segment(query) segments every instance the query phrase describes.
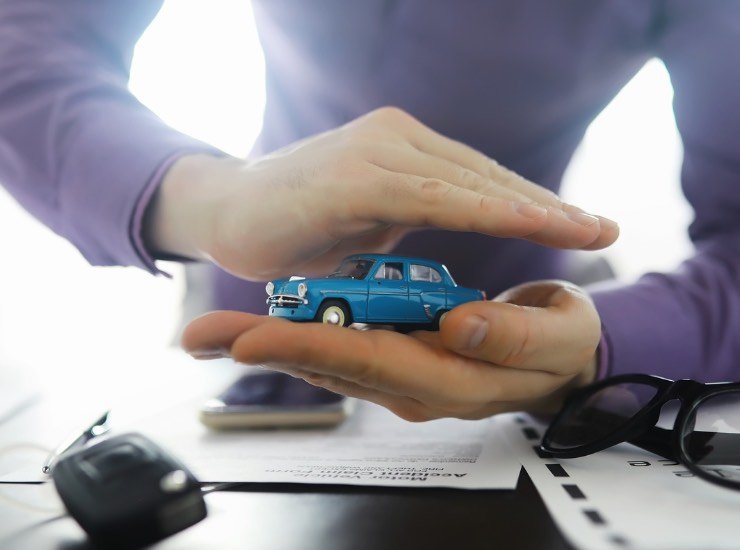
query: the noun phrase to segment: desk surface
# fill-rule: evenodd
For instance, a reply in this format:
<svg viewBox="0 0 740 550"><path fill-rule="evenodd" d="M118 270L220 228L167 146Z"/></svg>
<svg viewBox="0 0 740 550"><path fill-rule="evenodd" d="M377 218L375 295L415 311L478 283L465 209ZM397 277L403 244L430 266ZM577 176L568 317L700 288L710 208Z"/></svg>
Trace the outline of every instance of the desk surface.
<svg viewBox="0 0 740 550"><path fill-rule="evenodd" d="M216 492L206 496L210 516L200 523L154 546L158 550L173 549L315 549L328 550L464 548L468 550L497 548L548 549L570 549L553 523L528 476L523 470L516 491L475 491L444 489L396 489L341 486L259 485L248 491ZM13 526L8 535L0 539L0 547L4 550L48 549L71 550L89 548L84 534L71 518L36 512L10 504L32 491L39 491L40 487L2 484L0 490L0 522L11 521Z"/></svg>
<svg viewBox="0 0 740 550"><path fill-rule="evenodd" d="M516 490L411 489L350 486L283 484L256 484L247 490L210 493L206 498L209 514L204 521L154 546L157 550L172 549L248 549L309 550L416 549L455 548L554 549L570 548L557 529L527 474L522 471ZM235 376L228 365L203 367L190 361L174 360L149 354L130 360L122 359L106 368L105 385L98 382L101 372L96 361L78 362L74 374L71 363L64 369L47 370L43 376L29 379L44 382L50 397L62 397L61 403L45 400L36 404L23 415L23 422L0 422L0 450L34 432L45 432L42 440L56 441L68 433L71 420L64 417L87 418L91 410L98 411L115 397L124 396L126 401L139 399L144 389L157 394L157 379L166 382L176 375L180 389L187 383L200 386L205 382L199 374L221 372L222 379L212 380L214 388L222 386ZM69 517L63 516L52 485L20 485L0 483L0 550L59 549L69 550L89 548L84 531ZM49 508L51 502L57 510L42 512L32 508L40 506ZM34 460L40 464L46 455L37 451ZM93 393L81 381L95 381ZM188 369L193 370L198 376L183 376ZM0 381L5 373L0 367Z"/></svg>

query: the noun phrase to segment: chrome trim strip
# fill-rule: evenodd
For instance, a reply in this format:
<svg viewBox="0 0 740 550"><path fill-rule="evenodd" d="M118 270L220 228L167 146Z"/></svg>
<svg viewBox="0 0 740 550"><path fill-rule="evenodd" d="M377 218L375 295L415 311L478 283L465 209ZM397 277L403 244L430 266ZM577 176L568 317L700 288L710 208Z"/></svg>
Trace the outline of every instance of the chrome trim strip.
<svg viewBox="0 0 740 550"><path fill-rule="evenodd" d="M273 305L282 306L289 306L308 305L308 300L300 297L296 295L286 294L275 294L267 298L266 303Z"/></svg>

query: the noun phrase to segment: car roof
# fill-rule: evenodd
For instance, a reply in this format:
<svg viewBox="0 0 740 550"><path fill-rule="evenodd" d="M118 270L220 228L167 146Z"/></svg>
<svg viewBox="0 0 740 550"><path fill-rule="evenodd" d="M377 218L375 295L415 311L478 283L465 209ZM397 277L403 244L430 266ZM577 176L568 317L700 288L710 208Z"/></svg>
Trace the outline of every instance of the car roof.
<svg viewBox="0 0 740 550"><path fill-rule="evenodd" d="M371 253L367 254L356 254L348 256L343 260L368 259L378 261L409 261L424 264L432 265L441 267L445 269L443 264L437 261L428 259L408 256L388 254L380 254Z"/></svg>

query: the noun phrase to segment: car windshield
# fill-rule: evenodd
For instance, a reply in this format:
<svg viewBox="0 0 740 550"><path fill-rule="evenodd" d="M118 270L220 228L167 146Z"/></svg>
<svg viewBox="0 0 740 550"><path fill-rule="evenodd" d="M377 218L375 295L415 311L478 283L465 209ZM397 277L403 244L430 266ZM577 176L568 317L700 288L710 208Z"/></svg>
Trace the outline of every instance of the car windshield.
<svg viewBox="0 0 740 550"><path fill-rule="evenodd" d="M350 259L342 262L336 271L329 275L328 278L349 278L361 280L365 278L375 262L369 259Z"/></svg>

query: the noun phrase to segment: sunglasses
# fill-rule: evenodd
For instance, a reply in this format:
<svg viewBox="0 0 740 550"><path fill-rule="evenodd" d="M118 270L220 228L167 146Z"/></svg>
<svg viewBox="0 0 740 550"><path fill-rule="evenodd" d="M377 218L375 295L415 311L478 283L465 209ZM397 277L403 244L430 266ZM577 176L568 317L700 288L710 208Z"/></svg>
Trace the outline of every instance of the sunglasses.
<svg viewBox="0 0 740 550"><path fill-rule="evenodd" d="M723 486L740 489L740 382L703 383L686 379L675 381L656 376L643 374L629 374L609 378L578 390L569 396L544 435L541 445L542 450L557 458L572 458L585 456L626 441L668 459L680 462L698 477ZM657 426L664 405L676 400L680 403L672 429Z"/></svg>

